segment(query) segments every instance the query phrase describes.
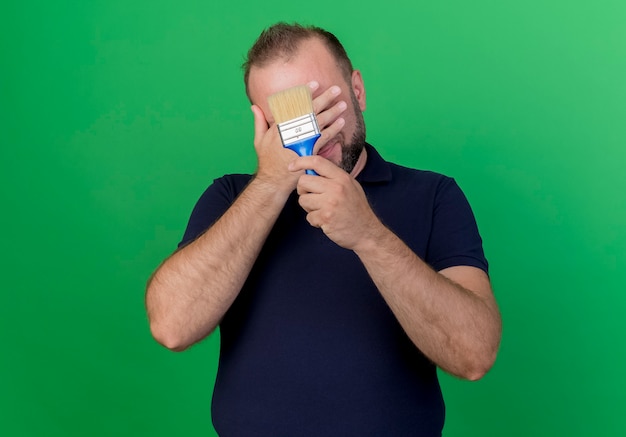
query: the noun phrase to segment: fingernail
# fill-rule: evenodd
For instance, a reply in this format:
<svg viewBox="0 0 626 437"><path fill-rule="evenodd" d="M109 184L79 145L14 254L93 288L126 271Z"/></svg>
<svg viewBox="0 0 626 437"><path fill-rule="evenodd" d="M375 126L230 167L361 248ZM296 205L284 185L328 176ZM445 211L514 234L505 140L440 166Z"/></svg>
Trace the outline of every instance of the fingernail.
<svg viewBox="0 0 626 437"><path fill-rule="evenodd" d="M347 107L347 103L345 101L341 101L340 103L339 101L338 107L341 111L345 110Z"/></svg>
<svg viewBox="0 0 626 437"><path fill-rule="evenodd" d="M312 81L308 83L309 88L312 88L310 89L315 90L319 87L319 83L316 81Z"/></svg>
<svg viewBox="0 0 626 437"><path fill-rule="evenodd" d="M341 91L340 87L336 86L332 86L330 90L332 95L337 95L341 93Z"/></svg>

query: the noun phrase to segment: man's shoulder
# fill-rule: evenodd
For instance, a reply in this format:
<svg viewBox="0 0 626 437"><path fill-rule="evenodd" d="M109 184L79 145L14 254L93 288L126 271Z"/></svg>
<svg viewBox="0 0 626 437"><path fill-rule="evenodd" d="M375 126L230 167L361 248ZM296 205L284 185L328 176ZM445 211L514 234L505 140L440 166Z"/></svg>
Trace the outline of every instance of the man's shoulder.
<svg viewBox="0 0 626 437"><path fill-rule="evenodd" d="M238 173L229 173L215 179L215 181L225 181L225 182L238 184L239 183L247 183L251 180L253 176L252 174Z"/></svg>
<svg viewBox="0 0 626 437"><path fill-rule="evenodd" d="M226 174L220 177L213 179L211 183L207 186L198 200L196 208L199 206L211 203L216 201L230 203L242 192L251 180L253 176L249 174L242 174L234 173L232 174Z"/></svg>
<svg viewBox="0 0 626 437"><path fill-rule="evenodd" d="M213 180L213 182L209 188L213 187L223 191L227 191L230 193L239 194L247 185L250 181L254 175L249 174L237 173L232 173L230 174L226 174Z"/></svg>
<svg viewBox="0 0 626 437"><path fill-rule="evenodd" d="M392 185L399 183L438 185L453 179L445 175L435 171L411 167L393 162L387 160L381 156L377 149L370 144L366 145L368 153L368 163L364 172L361 178L364 182L388 182Z"/></svg>
<svg viewBox="0 0 626 437"><path fill-rule="evenodd" d="M436 171L416 168L389 162L388 164L392 175L392 181L396 184L404 184L415 187L429 187L436 190L451 184L455 183L453 178L445 174Z"/></svg>
<svg viewBox="0 0 626 437"><path fill-rule="evenodd" d="M435 180L442 179L446 179L450 177L442 173L432 170L411 167L391 162L387 162L395 174L404 175L411 177L415 177L424 179L428 180L431 179Z"/></svg>

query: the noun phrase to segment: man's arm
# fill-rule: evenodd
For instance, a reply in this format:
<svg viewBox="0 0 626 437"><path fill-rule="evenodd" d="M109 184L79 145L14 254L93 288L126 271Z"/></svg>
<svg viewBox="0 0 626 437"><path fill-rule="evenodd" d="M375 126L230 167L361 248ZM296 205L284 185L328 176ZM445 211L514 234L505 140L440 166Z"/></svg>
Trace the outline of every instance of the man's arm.
<svg viewBox="0 0 626 437"><path fill-rule="evenodd" d="M499 313L486 273L478 268L466 266L451 267L436 273L395 235L382 226L354 249L406 333L425 355L447 372L466 379L476 380L484 376L494 363L500 339L501 326Z"/></svg>
<svg viewBox="0 0 626 437"><path fill-rule="evenodd" d="M148 282L146 293L146 305L151 331L156 340L170 349L180 351L201 340L214 330L239 293L289 195L295 188L299 175L288 170L288 163L296 157L293 152L283 147L276 126L268 127L265 114L258 106L253 105L255 128L255 148L258 159L257 174L229 208L208 230L194 241L173 254L160 265ZM318 142L323 143L337 134L343 124L343 118L338 118L343 110L338 104L330 105L335 96L328 90L315 99L315 106L321 108L318 120L323 128ZM316 90L317 84L310 84Z"/></svg>
<svg viewBox="0 0 626 437"><path fill-rule="evenodd" d="M294 175L281 174L273 160L260 159L258 173L224 214L204 233L194 241L173 254L158 268L149 281L146 293L146 305L152 333L156 340L172 350L183 350L206 336L213 331L240 291L267 237L295 184ZM277 148L280 142L276 128L270 130L260 109L253 107L255 118L255 147L260 148L275 148L276 156L280 156L283 151ZM265 158L265 153L260 150L260 158ZM288 154L285 159L293 158Z"/></svg>
<svg viewBox="0 0 626 437"><path fill-rule="evenodd" d="M294 172L304 168L312 168L322 176L316 179L305 175L300 178L298 185L301 206L308 212L307 219L313 226L320 227L326 235L342 247L353 250L360 258L377 287L407 334L418 348L436 364L447 372L466 379L475 380L483 376L494 363L501 336L500 316L487 275L481 269L465 266L452 267L436 272L423 261L398 237L382 224L371 208L359 183L332 163L320 157L298 158L290 167Z"/></svg>
<svg viewBox="0 0 626 437"><path fill-rule="evenodd" d="M274 185L255 177L223 216L203 234L194 241L169 257L156 271L149 282L146 294L146 304L152 333L156 340L170 349L178 351L183 350L206 336L213 331L240 291L289 193L277 191Z"/></svg>

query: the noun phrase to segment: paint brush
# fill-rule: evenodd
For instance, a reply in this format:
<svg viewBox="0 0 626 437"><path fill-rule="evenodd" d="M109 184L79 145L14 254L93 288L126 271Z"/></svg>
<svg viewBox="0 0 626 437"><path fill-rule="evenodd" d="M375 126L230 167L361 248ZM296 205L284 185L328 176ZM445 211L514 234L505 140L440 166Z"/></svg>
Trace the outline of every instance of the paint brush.
<svg viewBox="0 0 626 437"><path fill-rule="evenodd" d="M269 96L268 101L270 110L278 127L279 132L283 146L292 150L300 156L311 156L313 153L313 148L315 143L320 136L319 127L314 112L310 88L305 85L289 88ZM306 170L307 174L317 175L313 170Z"/></svg>

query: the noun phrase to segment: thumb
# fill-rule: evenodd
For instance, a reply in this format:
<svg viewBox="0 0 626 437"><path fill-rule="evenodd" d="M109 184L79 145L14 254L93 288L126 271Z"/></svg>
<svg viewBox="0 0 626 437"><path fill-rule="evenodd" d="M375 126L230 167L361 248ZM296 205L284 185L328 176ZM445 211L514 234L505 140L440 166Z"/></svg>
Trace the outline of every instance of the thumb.
<svg viewBox="0 0 626 437"><path fill-rule="evenodd" d="M256 145L258 143L269 128L267 121L263 112L261 108L256 105L252 105L251 108L254 118L254 136L255 134L254 141Z"/></svg>

